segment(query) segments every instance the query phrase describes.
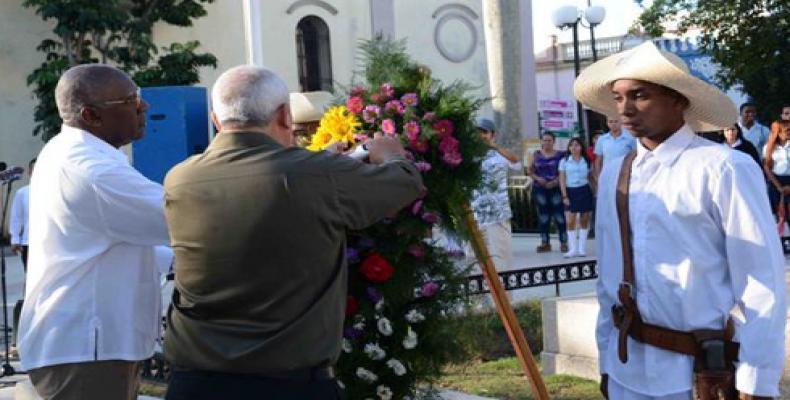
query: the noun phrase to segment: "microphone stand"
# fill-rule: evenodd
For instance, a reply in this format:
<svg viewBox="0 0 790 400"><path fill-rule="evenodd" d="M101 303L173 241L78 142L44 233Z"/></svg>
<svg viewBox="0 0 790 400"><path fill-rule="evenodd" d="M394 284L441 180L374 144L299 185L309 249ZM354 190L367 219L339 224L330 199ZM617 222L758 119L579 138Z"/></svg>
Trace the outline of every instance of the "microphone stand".
<svg viewBox="0 0 790 400"><path fill-rule="evenodd" d="M2 377L15 375L15 371L10 362L9 333L7 302L6 264L5 246L0 245L0 273L2 284L2 295L3 317L4 325L3 329L5 345L5 354L4 363L2 366ZM5 196L3 200L2 213L2 218L0 218L0 229L5 226L7 212L12 185L14 179L12 178L2 184L7 186Z"/></svg>

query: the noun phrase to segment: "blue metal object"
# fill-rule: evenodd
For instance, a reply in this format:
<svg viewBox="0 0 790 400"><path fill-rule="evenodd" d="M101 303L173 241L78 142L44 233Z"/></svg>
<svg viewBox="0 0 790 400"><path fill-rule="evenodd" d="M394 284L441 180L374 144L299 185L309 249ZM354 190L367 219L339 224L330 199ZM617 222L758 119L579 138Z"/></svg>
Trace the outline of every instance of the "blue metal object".
<svg viewBox="0 0 790 400"><path fill-rule="evenodd" d="M132 158L134 167L150 180L162 183L166 174L172 167L194 154L202 153L209 144L209 126L207 92L206 88L200 87L175 86L142 88L142 97L150 105L146 115L147 124L145 137L133 144Z"/></svg>

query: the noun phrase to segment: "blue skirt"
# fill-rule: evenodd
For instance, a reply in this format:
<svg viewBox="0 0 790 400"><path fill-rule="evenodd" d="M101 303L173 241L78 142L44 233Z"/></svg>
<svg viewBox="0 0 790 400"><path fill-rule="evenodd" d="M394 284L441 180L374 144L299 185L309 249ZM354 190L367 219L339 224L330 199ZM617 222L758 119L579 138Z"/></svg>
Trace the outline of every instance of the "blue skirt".
<svg viewBox="0 0 790 400"><path fill-rule="evenodd" d="M578 187L567 187L567 193L570 204L568 211L575 213L593 212L594 206L593 194L589 184Z"/></svg>

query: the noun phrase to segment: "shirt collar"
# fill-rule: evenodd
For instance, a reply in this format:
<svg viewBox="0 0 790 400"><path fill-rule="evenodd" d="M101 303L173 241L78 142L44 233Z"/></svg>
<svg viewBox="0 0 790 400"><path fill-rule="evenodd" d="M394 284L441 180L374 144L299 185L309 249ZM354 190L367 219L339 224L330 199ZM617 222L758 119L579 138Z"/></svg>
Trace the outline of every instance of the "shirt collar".
<svg viewBox="0 0 790 400"><path fill-rule="evenodd" d="M241 148L246 147L269 146L282 147L282 145L277 142L272 138L269 135L257 132L222 132L217 134L209 145L209 149L226 148Z"/></svg>
<svg viewBox="0 0 790 400"><path fill-rule="evenodd" d="M82 129L63 124L61 128L60 134L84 143L104 154L105 154L119 161L128 163L129 161L125 153L99 138L90 132Z"/></svg>
<svg viewBox="0 0 790 400"><path fill-rule="evenodd" d="M668 167L672 165L679 156L689 145L696 136L689 126L686 124L674 133L661 144L651 151L642 145L641 141L637 140L637 155L634 162L637 166L649 155L655 157L661 164Z"/></svg>

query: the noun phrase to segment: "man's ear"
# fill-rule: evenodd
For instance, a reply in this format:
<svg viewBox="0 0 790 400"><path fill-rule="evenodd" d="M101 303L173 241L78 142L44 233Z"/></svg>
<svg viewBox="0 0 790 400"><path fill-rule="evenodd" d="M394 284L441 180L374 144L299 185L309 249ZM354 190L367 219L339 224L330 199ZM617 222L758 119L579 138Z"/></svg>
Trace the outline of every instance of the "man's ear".
<svg viewBox="0 0 790 400"><path fill-rule="evenodd" d="M78 114L79 118L83 124L94 127L96 126L100 126L102 122L100 117L96 110L90 107L84 107L80 109Z"/></svg>
<svg viewBox="0 0 790 400"><path fill-rule="evenodd" d="M280 114L280 121L279 122L282 128L290 130L294 129L293 128L293 124L290 106L288 103L284 103L281 107Z"/></svg>
<svg viewBox="0 0 790 400"><path fill-rule="evenodd" d="M219 121L217 116L214 111L211 111L210 113L210 117L212 122L215 127L217 132L220 132L222 129L220 121Z"/></svg>

